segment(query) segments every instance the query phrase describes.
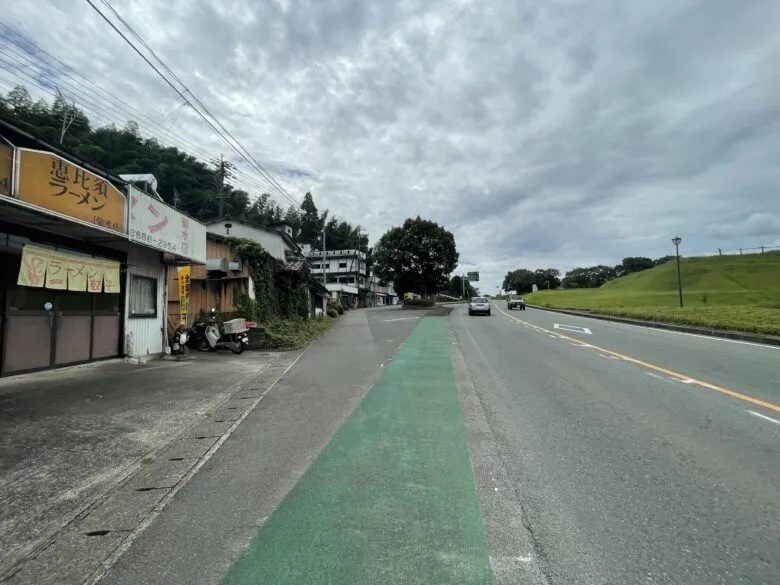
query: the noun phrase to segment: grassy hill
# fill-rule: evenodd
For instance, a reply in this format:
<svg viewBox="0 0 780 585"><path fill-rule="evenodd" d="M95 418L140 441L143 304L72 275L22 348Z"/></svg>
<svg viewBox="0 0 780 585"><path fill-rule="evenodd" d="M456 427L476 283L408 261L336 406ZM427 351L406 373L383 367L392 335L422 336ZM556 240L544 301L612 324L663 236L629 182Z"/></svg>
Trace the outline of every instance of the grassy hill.
<svg viewBox="0 0 780 585"><path fill-rule="evenodd" d="M674 262L608 282L600 288L557 291L542 291L526 296L529 303L548 307L578 309L622 316L780 335L780 251L761 254L686 258L681 261L684 309L679 308L676 266Z"/></svg>

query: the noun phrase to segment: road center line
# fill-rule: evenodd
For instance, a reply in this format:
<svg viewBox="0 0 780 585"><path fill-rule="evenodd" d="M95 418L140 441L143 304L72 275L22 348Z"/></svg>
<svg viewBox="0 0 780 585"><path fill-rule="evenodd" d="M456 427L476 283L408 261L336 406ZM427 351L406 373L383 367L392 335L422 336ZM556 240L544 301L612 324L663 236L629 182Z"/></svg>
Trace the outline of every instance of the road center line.
<svg viewBox="0 0 780 585"><path fill-rule="evenodd" d="M780 412L780 406L739 392L700 380L691 377L639 359L592 344L582 345L597 351L635 364L650 370L661 373L687 384L694 384L729 396L776 412ZM508 314L496 305L497 310L522 324L527 322ZM559 333L557 335L561 338L571 342L580 342L576 339ZM554 333L554 332L530 323L536 330L540 332Z"/></svg>
<svg viewBox="0 0 780 585"><path fill-rule="evenodd" d="M415 317L408 317L398 318L388 319L382 320L385 322L391 322L407 320L419 319L421 317L417 316L413 316Z"/></svg>
<svg viewBox="0 0 780 585"><path fill-rule="evenodd" d="M780 425L780 421L762 414L756 412L751 410L746 411L755 416L766 420L774 423Z"/></svg>

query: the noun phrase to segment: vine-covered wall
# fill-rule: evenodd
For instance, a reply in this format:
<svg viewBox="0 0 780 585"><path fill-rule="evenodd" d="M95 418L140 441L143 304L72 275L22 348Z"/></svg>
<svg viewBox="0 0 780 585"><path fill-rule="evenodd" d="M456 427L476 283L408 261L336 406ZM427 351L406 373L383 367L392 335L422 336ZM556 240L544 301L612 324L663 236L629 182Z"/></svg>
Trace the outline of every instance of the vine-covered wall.
<svg viewBox="0 0 780 585"><path fill-rule="evenodd" d="M228 242L234 255L248 266L252 275L255 293L255 300L250 299L246 294L239 295L235 300L236 308L244 314L247 319L266 324L282 319L287 319L296 317L307 318L310 314L308 283L302 275L283 271L283 264L266 252L258 242L244 238L228 238Z"/></svg>

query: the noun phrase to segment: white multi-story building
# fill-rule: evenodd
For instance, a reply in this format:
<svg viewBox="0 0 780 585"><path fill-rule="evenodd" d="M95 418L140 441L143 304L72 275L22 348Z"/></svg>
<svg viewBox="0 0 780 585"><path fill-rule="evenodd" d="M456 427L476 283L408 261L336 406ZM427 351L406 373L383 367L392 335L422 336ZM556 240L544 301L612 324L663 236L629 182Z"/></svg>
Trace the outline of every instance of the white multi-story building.
<svg viewBox="0 0 780 585"><path fill-rule="evenodd" d="M314 250L308 245L303 245L304 254L311 265L311 271L313 275L326 285L331 294L331 298L349 306L358 306L359 299L366 291L370 290L370 285L365 252L356 249L338 250L328 250L324 253L319 250Z"/></svg>

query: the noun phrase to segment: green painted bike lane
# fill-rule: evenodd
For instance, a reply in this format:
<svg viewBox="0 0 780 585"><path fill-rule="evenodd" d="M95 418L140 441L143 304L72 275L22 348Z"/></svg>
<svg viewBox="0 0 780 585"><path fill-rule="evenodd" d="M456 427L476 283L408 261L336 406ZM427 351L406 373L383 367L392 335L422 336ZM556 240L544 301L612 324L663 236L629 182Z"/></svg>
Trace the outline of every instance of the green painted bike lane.
<svg viewBox="0 0 780 585"><path fill-rule="evenodd" d="M222 581L222 585L301 585L312 584L365 585L370 584L485 585L494 583L450 355L450 342L443 317L424 317L367 395L260 531Z"/></svg>

